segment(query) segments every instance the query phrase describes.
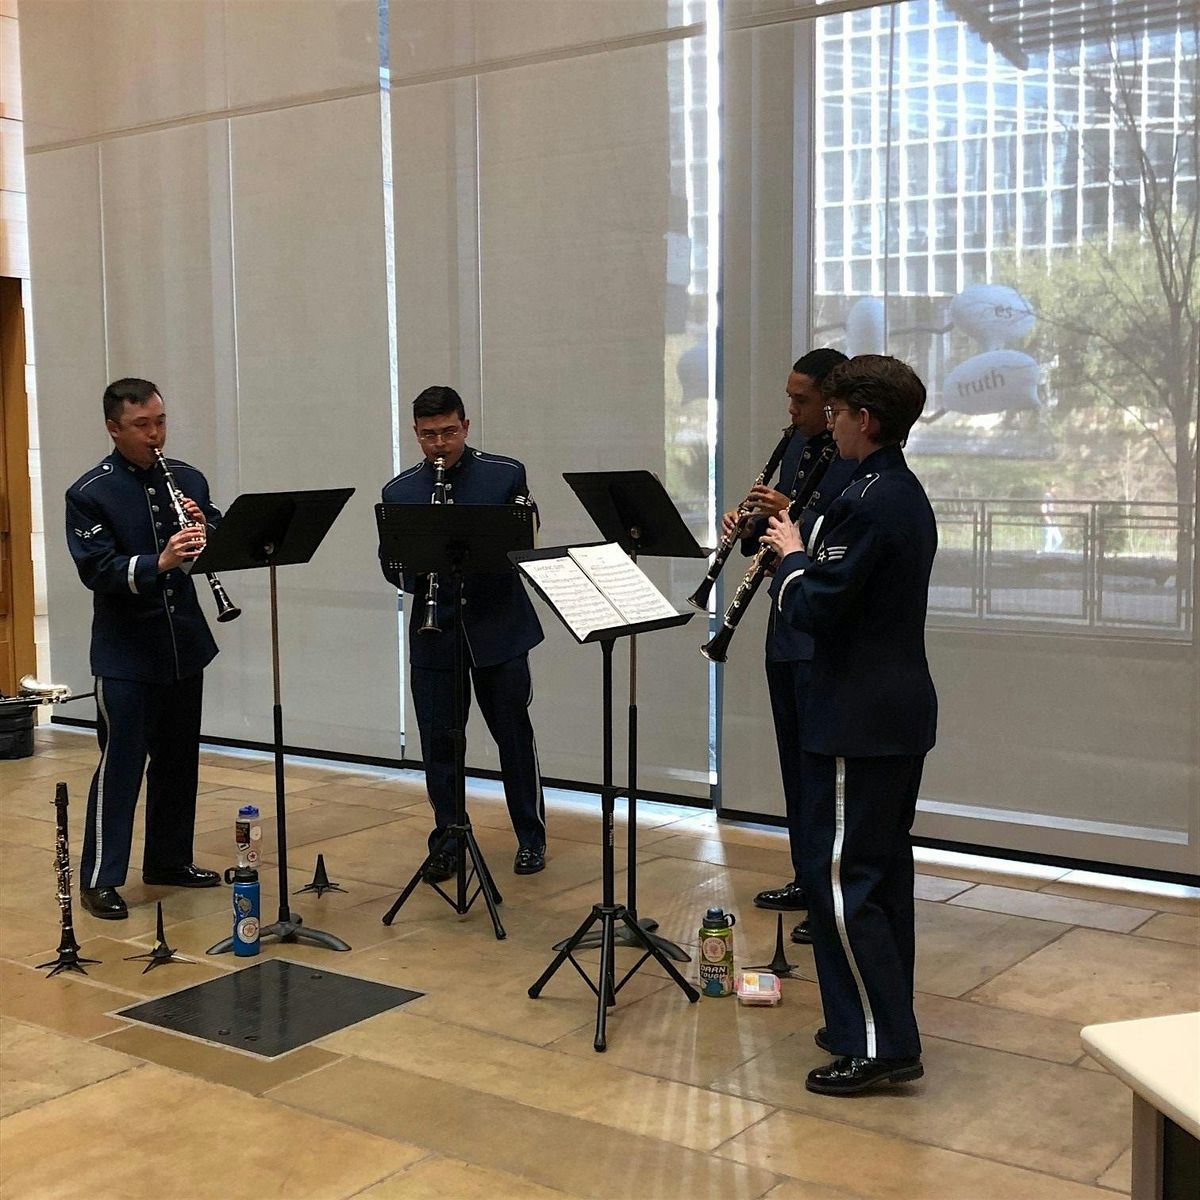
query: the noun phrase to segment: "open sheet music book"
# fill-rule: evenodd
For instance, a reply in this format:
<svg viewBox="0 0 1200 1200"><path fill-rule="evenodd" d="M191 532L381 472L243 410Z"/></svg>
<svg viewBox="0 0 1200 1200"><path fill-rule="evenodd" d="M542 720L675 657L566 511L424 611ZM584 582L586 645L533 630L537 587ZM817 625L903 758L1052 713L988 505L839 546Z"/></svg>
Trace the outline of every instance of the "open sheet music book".
<svg viewBox="0 0 1200 1200"><path fill-rule="evenodd" d="M679 615L669 602L617 543L571 548L562 556L521 561L521 568L549 600L573 634L581 641L598 630L616 628Z"/></svg>

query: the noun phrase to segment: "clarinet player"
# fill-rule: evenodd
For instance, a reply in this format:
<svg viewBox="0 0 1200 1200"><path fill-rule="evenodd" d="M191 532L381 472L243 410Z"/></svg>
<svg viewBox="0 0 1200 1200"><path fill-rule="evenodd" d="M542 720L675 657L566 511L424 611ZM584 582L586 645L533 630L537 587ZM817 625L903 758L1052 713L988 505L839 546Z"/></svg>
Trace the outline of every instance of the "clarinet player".
<svg viewBox="0 0 1200 1200"><path fill-rule="evenodd" d="M218 886L218 874L192 863L204 669L218 652L185 566L203 550L206 528L220 520L203 474L184 462L170 463L184 493L183 507L193 524L179 529L158 455L167 440L166 412L160 390L148 380L128 378L112 382L103 394L103 410L113 452L69 487L66 496L66 538L82 583L94 594L90 663L95 680L100 760L90 786L79 878L83 908L96 917L112 921L127 918L127 905L118 890L127 879L137 798L144 773L147 787L142 879L148 885L201 888Z"/></svg>
<svg viewBox="0 0 1200 1200"><path fill-rule="evenodd" d="M744 554L754 554L766 529L767 518L787 511L791 497L801 491L814 473L824 471L809 499L802 524L807 532L849 482L857 464L835 456L826 468L822 459L834 450L824 414L820 383L835 367L847 361L845 354L831 348L818 348L807 353L794 363L786 383L789 416L795 431L780 468L778 491L765 485L753 488L743 504L759 516L749 526L742 544ZM804 849L801 828L803 777L802 739L813 654L813 636L780 620L772 605L768 620L765 653L765 676L776 736L793 870L791 880L760 892L753 898L756 907L786 911L803 911L807 905L801 880ZM807 920L794 926L791 940L805 945L812 940ZM723 518L724 528L730 528L732 512Z"/></svg>
<svg viewBox="0 0 1200 1200"><path fill-rule="evenodd" d="M546 847L545 809L534 735L528 711L533 696L528 653L544 636L535 612L515 571L504 575L467 577L461 609L467 653L464 707L468 711L472 689L498 750L506 801L518 845L513 870L526 876L544 870ZM410 680L435 827L428 838L431 848L454 818L454 747L450 736L454 712L454 645L460 606L452 580L427 576L399 577L384 569L390 582L410 593L411 616L408 629ZM467 445L470 424L460 395L448 386L429 386L413 401L413 430L423 454L422 460L390 481L381 492L386 504L425 504L431 501L460 504L527 504L537 510L528 492L525 468L518 460L484 452ZM425 880L436 883L454 876L457 848L448 842L425 869Z"/></svg>

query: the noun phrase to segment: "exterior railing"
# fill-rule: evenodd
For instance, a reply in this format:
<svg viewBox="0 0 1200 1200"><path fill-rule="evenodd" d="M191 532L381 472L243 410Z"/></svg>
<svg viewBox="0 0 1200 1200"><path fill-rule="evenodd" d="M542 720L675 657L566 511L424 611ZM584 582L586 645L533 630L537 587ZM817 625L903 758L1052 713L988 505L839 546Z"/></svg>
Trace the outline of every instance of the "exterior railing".
<svg viewBox="0 0 1200 1200"><path fill-rule="evenodd" d="M1039 500L933 498L941 539L931 578L929 616L931 625L1052 629L1067 626L1102 633L1122 633L1181 640L1191 638L1193 618L1194 511L1171 503L1054 500L1049 508Z"/></svg>

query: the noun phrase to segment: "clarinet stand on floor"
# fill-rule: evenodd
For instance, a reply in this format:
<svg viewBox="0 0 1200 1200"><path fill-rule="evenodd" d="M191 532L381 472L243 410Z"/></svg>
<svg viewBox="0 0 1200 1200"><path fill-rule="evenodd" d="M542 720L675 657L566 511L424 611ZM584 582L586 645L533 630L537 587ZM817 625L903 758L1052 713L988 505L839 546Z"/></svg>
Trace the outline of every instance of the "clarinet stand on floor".
<svg viewBox="0 0 1200 1200"><path fill-rule="evenodd" d="M627 906L615 902L614 801L618 790L613 783L613 651L616 638L685 624L693 614L688 613L583 631L577 619L565 610L579 598L569 600L553 586L547 576L535 575L537 560L567 558L569 550L561 548L512 556L538 591L580 643L599 642L603 657L602 692L603 714L603 777L601 789L602 835L602 897L572 936L559 945L556 957L528 991L535 1000L559 968L568 960L596 995L597 1003L594 1050L605 1051L607 1008L615 1004L617 994L647 960L653 957L693 1004L700 994L686 981L651 933L644 929ZM596 984L574 956L575 951L596 945L592 931L597 924L601 954ZM618 941L641 950L643 954L618 982L616 978L615 947Z"/></svg>
<svg viewBox="0 0 1200 1200"><path fill-rule="evenodd" d="M303 926L301 917L289 909L283 728L276 567L308 563L354 490L353 488L241 495L236 499L210 537L203 552L192 564L192 572L224 574L240 570L268 568L269 572L273 700L273 729L277 848L279 867L279 913L277 921L262 928L260 936L284 943L304 942L343 952L352 948L335 935ZM209 948L207 954L225 953L233 948L232 936Z"/></svg>
<svg viewBox="0 0 1200 1200"><path fill-rule="evenodd" d="M606 542L616 542L636 563L640 557L706 558L706 552L695 540L659 478L646 470L564 473L563 478L574 491ZM627 808L627 871L626 910L663 952L678 962L690 962L690 956L677 944L654 933L660 925L653 917L639 917L637 895L637 760L638 756L637 635L630 635L628 643ZM623 925L616 932L617 943L626 946L639 945ZM599 945L599 934L591 934L585 945Z"/></svg>
<svg viewBox="0 0 1200 1200"><path fill-rule="evenodd" d="M456 890L452 897L432 880L429 885L460 915L465 915L482 893L498 941L507 937L497 907L502 901L466 811L466 709L467 659L462 606L464 579L473 574L503 574L513 569L508 552L525 550L534 543L534 509L524 505L380 504L376 506L380 559L386 579L397 586L403 571L413 576L435 574L450 580L458 604L453 639L454 718L450 736L453 749L455 818L431 845L428 854L381 921L388 926L421 881L429 864L448 846L454 846ZM442 637L440 629L428 636Z"/></svg>

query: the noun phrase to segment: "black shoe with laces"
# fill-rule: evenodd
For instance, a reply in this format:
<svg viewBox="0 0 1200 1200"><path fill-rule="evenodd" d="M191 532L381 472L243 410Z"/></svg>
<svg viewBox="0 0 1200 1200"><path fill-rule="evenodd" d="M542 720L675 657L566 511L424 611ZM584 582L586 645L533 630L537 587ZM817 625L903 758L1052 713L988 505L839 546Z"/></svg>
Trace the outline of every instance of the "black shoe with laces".
<svg viewBox="0 0 1200 1200"><path fill-rule="evenodd" d="M855 1094L878 1086L908 1082L921 1078L924 1074L920 1058L876 1058L842 1057L825 1066L809 1072L805 1086L811 1092L833 1096Z"/></svg>
<svg viewBox="0 0 1200 1200"><path fill-rule="evenodd" d="M791 941L796 944L808 945L812 945L812 933L809 919L806 918L792 929L791 936Z"/></svg>
<svg viewBox="0 0 1200 1200"><path fill-rule="evenodd" d="M422 871L422 878L427 882L432 883L443 882L455 877L457 870L457 864L454 855L444 850L429 859Z"/></svg>
<svg viewBox="0 0 1200 1200"><path fill-rule="evenodd" d="M529 846L520 848L515 856L513 869L515 874L526 875L537 873L543 870L545 866L545 846Z"/></svg>
<svg viewBox="0 0 1200 1200"><path fill-rule="evenodd" d="M755 895L753 902L756 907L773 910L786 911L804 910L808 907L804 892L799 883L791 882L778 888L764 890Z"/></svg>

